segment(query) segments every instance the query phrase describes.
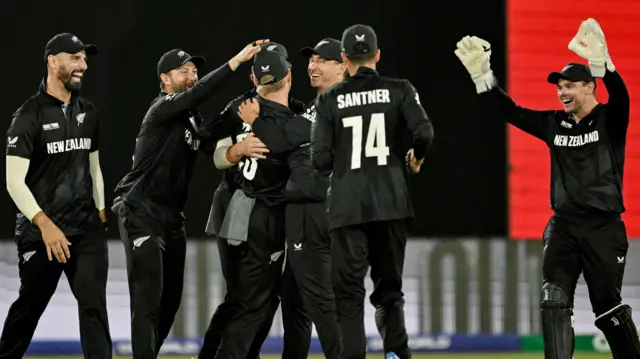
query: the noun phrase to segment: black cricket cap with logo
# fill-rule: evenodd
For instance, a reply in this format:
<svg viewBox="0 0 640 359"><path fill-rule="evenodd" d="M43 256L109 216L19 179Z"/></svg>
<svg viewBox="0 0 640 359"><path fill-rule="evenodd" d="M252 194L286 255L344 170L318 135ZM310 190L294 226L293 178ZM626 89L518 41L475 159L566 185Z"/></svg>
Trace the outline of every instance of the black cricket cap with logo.
<svg viewBox="0 0 640 359"><path fill-rule="evenodd" d="M334 60L338 62L342 63L341 50L342 49L340 41L336 39L330 38L324 38L316 44L314 48L308 47L301 49L301 53L303 56L310 57L313 55L317 55L327 60Z"/></svg>
<svg viewBox="0 0 640 359"><path fill-rule="evenodd" d="M577 63L570 63L559 72L553 72L548 75L547 81L552 84L557 85L560 80L564 79L576 82L582 81L589 82L596 82L590 71L589 67L583 64Z"/></svg>
<svg viewBox="0 0 640 359"><path fill-rule="evenodd" d="M254 56L253 72L259 85L267 85L279 82L281 80L286 76L289 70L290 66L285 56L280 53L273 51L261 51Z"/></svg>
<svg viewBox="0 0 640 359"><path fill-rule="evenodd" d="M172 70L184 65L188 62L192 62L198 69L207 62L203 56L192 56L184 51L180 49L176 48L169 51L164 54L160 59L157 65L157 74L159 79L161 74L166 74Z"/></svg>
<svg viewBox="0 0 640 359"><path fill-rule="evenodd" d="M261 46L261 52L264 51L270 51L278 53L285 57L286 60L290 68L292 66L288 58L288 52L286 48L286 47L281 44L274 42L270 42Z"/></svg>
<svg viewBox="0 0 640 359"><path fill-rule="evenodd" d="M89 56L95 55L100 51L96 45L90 44L85 45L78 37L71 33L60 33L51 38L47 43L45 48L44 61L46 62L49 55L56 55L60 53L65 53L74 54L83 51Z"/></svg>
<svg viewBox="0 0 640 359"><path fill-rule="evenodd" d="M378 48L378 43L377 36L373 28L367 25L357 24L348 28L343 32L341 44L342 50L348 57L364 57L374 55Z"/></svg>

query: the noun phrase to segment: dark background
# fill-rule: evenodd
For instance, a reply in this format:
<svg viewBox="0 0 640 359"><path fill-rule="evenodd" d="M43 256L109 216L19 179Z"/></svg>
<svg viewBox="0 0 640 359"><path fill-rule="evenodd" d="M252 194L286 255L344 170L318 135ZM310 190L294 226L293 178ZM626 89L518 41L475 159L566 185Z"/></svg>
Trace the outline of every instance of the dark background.
<svg viewBox="0 0 640 359"><path fill-rule="evenodd" d="M2 72L3 87L0 105L0 130L5 133L11 121L11 113L36 92L44 73L43 53L46 42L57 32L72 32L84 42L98 44L101 53L90 60L82 94L95 103L101 114L101 158L108 207L112 203L115 184L130 170L135 138L149 103L158 93L156 62L165 51L178 47L192 54L203 54L208 61L203 73L221 65L254 39L267 38L285 44L294 67L293 95L302 101L309 102L315 94L308 85L307 60L298 54L301 47L314 45L324 37L341 38L342 30L355 23L369 24L376 30L382 54L378 69L384 75L408 78L418 90L423 105L434 123L435 141L422 170L412 183L416 216L412 229L413 236L507 236L506 126L504 122L491 116L478 100L473 83L453 52L456 42L464 35L473 34L492 42L492 68L503 85L505 78L505 14L503 1L450 0L441 2L376 0L370 1L148 1L126 0L69 2L5 0L0 15L0 30L3 35ZM188 235L202 237L213 193L221 178L209 158L203 155L198 160L186 211ZM250 87L248 64L238 70L234 85L221 89L201 110L204 116L215 115L231 99ZM16 208L6 192L6 183L2 174L3 188L0 192L0 238L12 238ZM112 226L110 237L117 237L116 226ZM5 168L4 156L0 156L0 168ZM111 222L116 219L109 213Z"/></svg>

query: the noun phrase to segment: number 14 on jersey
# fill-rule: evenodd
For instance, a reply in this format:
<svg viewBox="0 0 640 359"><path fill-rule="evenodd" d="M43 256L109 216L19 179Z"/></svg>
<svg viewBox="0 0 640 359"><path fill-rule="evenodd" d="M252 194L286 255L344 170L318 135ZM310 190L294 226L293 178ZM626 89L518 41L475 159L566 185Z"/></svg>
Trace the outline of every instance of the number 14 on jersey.
<svg viewBox="0 0 640 359"><path fill-rule="evenodd" d="M371 117L368 128L364 154L365 157L377 157L377 166L383 166L387 165L387 159L390 153L389 147L386 144L386 137L385 118L384 113L373 113ZM354 116L342 118L343 127L348 128L352 128L352 144L351 169L361 169L362 155L363 123L363 116Z"/></svg>

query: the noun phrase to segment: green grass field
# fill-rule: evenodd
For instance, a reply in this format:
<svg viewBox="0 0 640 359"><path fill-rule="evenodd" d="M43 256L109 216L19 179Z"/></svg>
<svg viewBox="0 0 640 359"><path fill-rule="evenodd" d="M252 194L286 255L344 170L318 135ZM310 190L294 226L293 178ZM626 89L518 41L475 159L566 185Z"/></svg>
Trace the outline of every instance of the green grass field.
<svg viewBox="0 0 640 359"><path fill-rule="evenodd" d="M464 354L453 353L449 354L414 354L412 359L508 359L543 359L544 355L541 353L511 353L491 354L487 353L479 354ZM610 359L612 358L610 354L597 354L577 353L574 359ZM77 356L60 356L34 357L28 356L27 359L82 359L82 357ZM189 356L158 356L162 359L189 359ZM280 359L282 356L272 355L263 355L261 359ZM369 355L366 359L383 359L383 355ZM307 359L323 359L324 357L320 355L310 355ZM123 357L113 357L118 359L131 358L122 356Z"/></svg>

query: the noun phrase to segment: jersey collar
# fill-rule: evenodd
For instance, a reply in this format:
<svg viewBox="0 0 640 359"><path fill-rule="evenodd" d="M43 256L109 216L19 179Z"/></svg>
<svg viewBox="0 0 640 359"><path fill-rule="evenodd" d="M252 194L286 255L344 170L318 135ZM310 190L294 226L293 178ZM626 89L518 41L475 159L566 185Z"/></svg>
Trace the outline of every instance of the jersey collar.
<svg viewBox="0 0 640 359"><path fill-rule="evenodd" d="M360 66L354 76L378 76L378 74L377 70L368 67L362 66Z"/></svg>
<svg viewBox="0 0 640 359"><path fill-rule="evenodd" d="M49 94L46 90L45 79L43 79L40 84L39 87L39 92L44 99L49 103L55 105L65 105L64 102L57 98ZM70 105L75 104L77 100L78 95L72 92L71 95L70 101Z"/></svg>

